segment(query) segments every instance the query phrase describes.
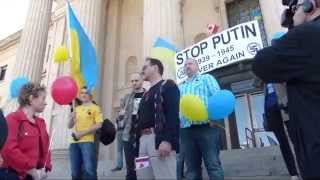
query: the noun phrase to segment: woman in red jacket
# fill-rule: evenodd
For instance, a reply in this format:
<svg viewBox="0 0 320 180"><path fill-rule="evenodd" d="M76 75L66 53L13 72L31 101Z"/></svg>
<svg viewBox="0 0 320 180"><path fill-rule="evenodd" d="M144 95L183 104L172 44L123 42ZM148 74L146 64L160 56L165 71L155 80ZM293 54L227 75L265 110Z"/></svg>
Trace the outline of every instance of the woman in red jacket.
<svg viewBox="0 0 320 180"><path fill-rule="evenodd" d="M20 180L25 179L32 179L37 180L46 178L46 173L51 170L51 165L49 147L49 137L46 128L45 121L41 118L36 116L37 113L42 113L46 105L45 99L46 97L46 91L44 87L40 85L32 83L28 83L21 88L18 100L20 106L17 111L9 114L6 118L8 126L8 137L4 148L2 149L3 167L7 168L8 172L12 174L16 174Z"/></svg>

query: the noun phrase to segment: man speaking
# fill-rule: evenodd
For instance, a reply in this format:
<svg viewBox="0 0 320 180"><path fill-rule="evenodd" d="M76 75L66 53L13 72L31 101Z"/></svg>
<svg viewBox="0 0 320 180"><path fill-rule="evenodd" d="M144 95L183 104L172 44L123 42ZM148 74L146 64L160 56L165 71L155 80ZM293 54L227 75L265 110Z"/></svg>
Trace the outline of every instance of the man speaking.
<svg viewBox="0 0 320 180"><path fill-rule="evenodd" d="M255 74L267 83L286 83L288 100L287 107L283 107L288 113L292 125L289 129L294 146L301 175L305 179L316 179L320 178L320 86L320 0L299 0L290 8L293 14L293 27L287 34L282 37L272 46L265 48L257 53L253 63L253 70Z"/></svg>

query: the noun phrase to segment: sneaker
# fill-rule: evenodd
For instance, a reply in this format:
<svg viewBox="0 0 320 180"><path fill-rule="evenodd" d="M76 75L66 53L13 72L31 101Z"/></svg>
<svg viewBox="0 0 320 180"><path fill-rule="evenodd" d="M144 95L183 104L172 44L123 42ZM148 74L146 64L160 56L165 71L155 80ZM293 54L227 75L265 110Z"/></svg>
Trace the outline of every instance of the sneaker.
<svg viewBox="0 0 320 180"><path fill-rule="evenodd" d="M122 170L122 168L118 167L116 167L111 170L113 172Z"/></svg>

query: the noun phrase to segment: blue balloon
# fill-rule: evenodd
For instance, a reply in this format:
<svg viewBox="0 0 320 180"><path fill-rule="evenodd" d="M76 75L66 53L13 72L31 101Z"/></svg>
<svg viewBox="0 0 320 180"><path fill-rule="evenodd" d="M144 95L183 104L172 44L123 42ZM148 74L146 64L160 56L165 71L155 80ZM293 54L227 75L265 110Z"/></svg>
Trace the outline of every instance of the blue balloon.
<svg viewBox="0 0 320 180"><path fill-rule="evenodd" d="M280 38L287 33L285 32L280 32L282 31L278 32L275 32L272 37L272 40L276 40Z"/></svg>
<svg viewBox="0 0 320 180"><path fill-rule="evenodd" d="M218 121L218 120L222 120L226 117L233 112L235 105L235 101L236 101L235 97L232 92L231 92L227 90L220 90L214 95L208 98L208 112L209 120Z"/></svg>
<svg viewBox="0 0 320 180"><path fill-rule="evenodd" d="M15 79L11 82L10 87L10 95L13 99L14 98L18 97L21 87L29 82L27 78L23 77L19 77Z"/></svg>

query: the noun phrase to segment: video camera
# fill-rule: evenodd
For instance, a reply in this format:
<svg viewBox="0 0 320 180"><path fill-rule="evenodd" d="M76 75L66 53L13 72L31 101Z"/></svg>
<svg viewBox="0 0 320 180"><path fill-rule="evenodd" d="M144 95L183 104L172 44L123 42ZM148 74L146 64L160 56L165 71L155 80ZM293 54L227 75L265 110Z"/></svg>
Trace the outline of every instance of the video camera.
<svg viewBox="0 0 320 180"><path fill-rule="evenodd" d="M281 23L282 27L284 27L290 29L293 27L293 18L294 14L293 9L292 11L293 6L297 4L298 0L282 0L282 4L285 6L287 6L289 7L285 9L282 14L281 19Z"/></svg>

